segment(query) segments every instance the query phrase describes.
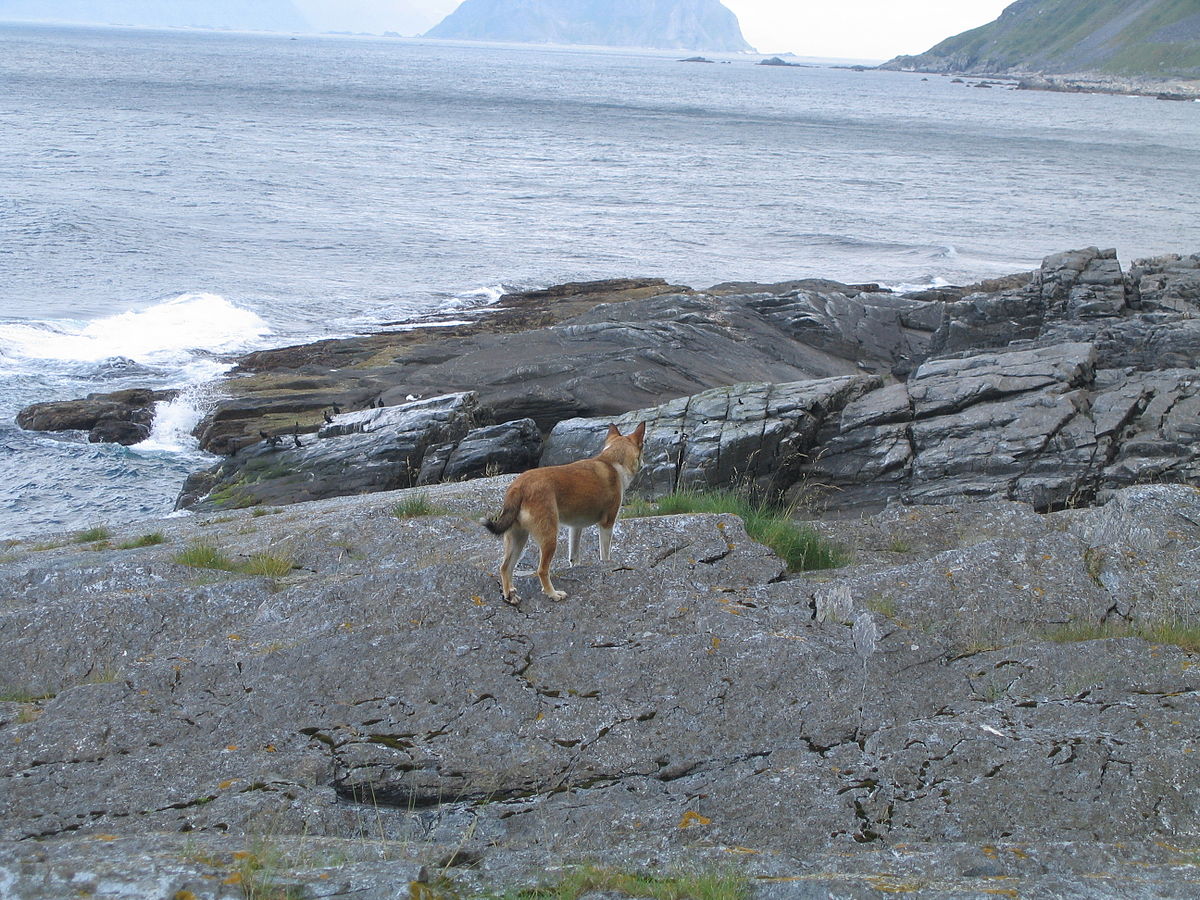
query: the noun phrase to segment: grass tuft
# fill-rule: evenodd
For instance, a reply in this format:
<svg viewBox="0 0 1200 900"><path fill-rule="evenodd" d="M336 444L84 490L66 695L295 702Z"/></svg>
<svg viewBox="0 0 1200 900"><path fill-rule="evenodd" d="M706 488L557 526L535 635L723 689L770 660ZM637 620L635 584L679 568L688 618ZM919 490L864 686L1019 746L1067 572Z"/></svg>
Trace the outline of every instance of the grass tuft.
<svg viewBox="0 0 1200 900"><path fill-rule="evenodd" d="M121 543L117 545L118 549L124 550L148 547L165 543L166 539L164 535L160 532L154 532L145 534L131 540Z"/></svg>
<svg viewBox="0 0 1200 900"><path fill-rule="evenodd" d="M629 517L693 513L708 514L731 513L741 518L750 537L768 547L784 560L792 572L835 568L845 565L849 559L844 551L821 538L813 528L793 521L789 509L777 507L763 501L754 500L742 493L730 490L711 491L677 491L653 502L635 499L626 506L624 514Z"/></svg>
<svg viewBox="0 0 1200 900"><path fill-rule="evenodd" d="M290 554L279 554L264 552L255 553L244 562L236 562L221 551L210 544L197 542L174 556L175 563L191 567L218 570L253 576L280 578L289 574L295 567L294 557Z"/></svg>
<svg viewBox="0 0 1200 900"><path fill-rule="evenodd" d="M111 535L110 531L107 527L101 526L95 526L79 532L72 537L72 542L77 543L91 543L105 541L109 539Z"/></svg>
<svg viewBox="0 0 1200 900"><path fill-rule="evenodd" d="M576 900L589 894L614 895L652 900L742 900L749 896L749 885L744 877L728 872L710 872L661 875L629 872L589 865L574 868L557 882L500 895L506 900Z"/></svg>
<svg viewBox="0 0 1200 900"><path fill-rule="evenodd" d="M237 570L249 575L272 577L283 577L290 573L295 566L294 558L289 554L284 555L263 552L252 555L246 563L239 566Z"/></svg>
<svg viewBox="0 0 1200 900"><path fill-rule="evenodd" d="M196 568L214 569L225 571L233 571L237 568L233 561L211 544L203 543L195 543L174 556L175 563Z"/></svg>
<svg viewBox="0 0 1200 900"><path fill-rule="evenodd" d="M1190 653L1200 653L1200 626L1174 622L1152 623L1078 623L1061 626L1045 633L1046 639L1056 643L1073 643L1116 638L1139 638L1151 643L1174 645Z"/></svg>
<svg viewBox="0 0 1200 900"><path fill-rule="evenodd" d="M443 507L432 502L426 493L417 493L398 502L392 509L392 514L398 518L411 518L446 514L447 510Z"/></svg>

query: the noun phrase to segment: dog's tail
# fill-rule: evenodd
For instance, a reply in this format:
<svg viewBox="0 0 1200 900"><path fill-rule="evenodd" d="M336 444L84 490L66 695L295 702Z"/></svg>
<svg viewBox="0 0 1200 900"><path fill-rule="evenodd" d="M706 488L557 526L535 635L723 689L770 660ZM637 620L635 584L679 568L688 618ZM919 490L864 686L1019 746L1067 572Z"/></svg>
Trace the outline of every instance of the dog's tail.
<svg viewBox="0 0 1200 900"><path fill-rule="evenodd" d="M494 518L486 518L478 520L480 524L495 535L502 535L512 527L518 518L520 507L518 503L503 506L500 514Z"/></svg>

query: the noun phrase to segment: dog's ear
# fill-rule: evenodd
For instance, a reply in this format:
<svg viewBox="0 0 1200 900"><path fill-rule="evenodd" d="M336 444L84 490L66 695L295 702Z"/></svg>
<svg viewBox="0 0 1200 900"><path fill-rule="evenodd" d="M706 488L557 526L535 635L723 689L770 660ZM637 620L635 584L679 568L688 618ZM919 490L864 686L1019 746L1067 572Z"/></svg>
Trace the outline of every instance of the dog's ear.
<svg viewBox="0 0 1200 900"><path fill-rule="evenodd" d="M646 428L646 422L642 421L637 427L630 436L639 447L643 445Z"/></svg>
<svg viewBox="0 0 1200 900"><path fill-rule="evenodd" d="M615 437L621 436L619 430L615 424L609 424L608 429L606 437L606 441Z"/></svg>

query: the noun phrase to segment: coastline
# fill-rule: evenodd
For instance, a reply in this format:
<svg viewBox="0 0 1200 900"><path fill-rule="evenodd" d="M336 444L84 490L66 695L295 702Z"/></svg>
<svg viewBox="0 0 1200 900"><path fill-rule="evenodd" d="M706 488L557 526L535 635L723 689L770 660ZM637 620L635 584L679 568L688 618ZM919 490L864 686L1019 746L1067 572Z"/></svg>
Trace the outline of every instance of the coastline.
<svg viewBox="0 0 1200 900"><path fill-rule="evenodd" d="M1200 79L1174 78L1157 78L1146 76L1120 76L1097 72L1051 73L1019 70L961 69L949 66L908 67L886 64L874 68L875 71L897 71L915 74L978 79L993 79L1014 83L1018 89L1064 93L1092 93L1149 97L1165 100L1187 101L1200 100Z"/></svg>

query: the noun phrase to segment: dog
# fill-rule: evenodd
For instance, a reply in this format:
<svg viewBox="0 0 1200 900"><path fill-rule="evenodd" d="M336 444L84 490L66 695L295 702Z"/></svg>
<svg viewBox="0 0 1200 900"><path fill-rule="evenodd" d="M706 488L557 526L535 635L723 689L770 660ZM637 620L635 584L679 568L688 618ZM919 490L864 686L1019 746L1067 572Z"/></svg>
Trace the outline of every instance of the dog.
<svg viewBox="0 0 1200 900"><path fill-rule="evenodd" d="M599 525L599 552L602 561L609 561L612 534L625 491L641 466L646 423L642 422L630 434L622 435L616 425L610 425L603 448L597 456L562 465L533 469L520 474L507 489L500 514L492 519L480 519L481 524L495 535L504 535L504 551L500 572L503 598L514 606L520 601L512 582L513 570L531 534L539 546L540 558L537 573L544 593L553 600L565 600L565 592L555 589L549 575L550 564L556 552L560 522L568 527L569 561L573 566L578 561L582 530L594 524Z"/></svg>

